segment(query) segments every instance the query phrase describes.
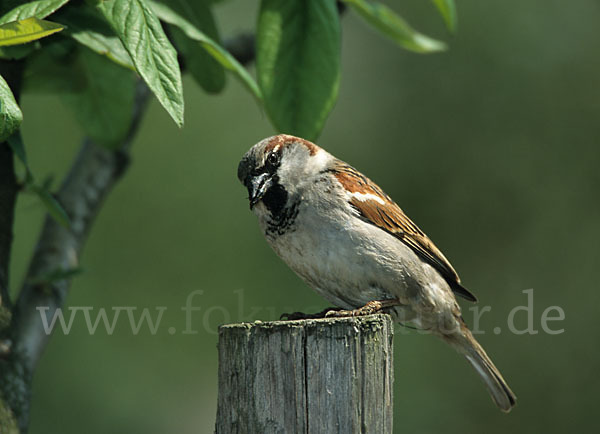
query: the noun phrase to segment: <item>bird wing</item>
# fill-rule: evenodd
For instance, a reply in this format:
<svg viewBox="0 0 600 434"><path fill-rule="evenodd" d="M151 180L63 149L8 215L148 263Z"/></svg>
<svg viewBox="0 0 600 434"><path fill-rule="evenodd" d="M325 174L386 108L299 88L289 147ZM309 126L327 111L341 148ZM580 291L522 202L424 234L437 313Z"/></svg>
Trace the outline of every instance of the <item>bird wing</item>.
<svg viewBox="0 0 600 434"><path fill-rule="evenodd" d="M470 301L477 301L476 297L460 284L460 278L450 263L442 253L427 236L379 186L352 167L339 160L331 171L349 194L349 203L358 213L361 218L389 233L403 242L437 270L449 284L455 293Z"/></svg>

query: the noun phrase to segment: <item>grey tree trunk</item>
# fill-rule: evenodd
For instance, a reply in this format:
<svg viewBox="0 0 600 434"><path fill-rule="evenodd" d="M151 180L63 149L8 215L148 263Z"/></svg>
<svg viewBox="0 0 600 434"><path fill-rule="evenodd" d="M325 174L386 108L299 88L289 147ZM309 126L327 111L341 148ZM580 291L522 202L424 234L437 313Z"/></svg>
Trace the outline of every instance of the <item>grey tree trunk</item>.
<svg viewBox="0 0 600 434"><path fill-rule="evenodd" d="M262 322L222 325L219 331L219 385L216 430L218 434L239 433L392 433L393 415L393 323L387 314L362 317L291 321Z"/></svg>

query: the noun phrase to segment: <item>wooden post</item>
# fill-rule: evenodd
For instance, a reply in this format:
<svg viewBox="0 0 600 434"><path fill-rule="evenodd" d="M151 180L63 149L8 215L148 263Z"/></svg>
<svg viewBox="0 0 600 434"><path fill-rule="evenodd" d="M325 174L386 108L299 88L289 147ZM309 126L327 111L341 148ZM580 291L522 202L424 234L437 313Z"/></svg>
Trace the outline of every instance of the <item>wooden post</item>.
<svg viewBox="0 0 600 434"><path fill-rule="evenodd" d="M245 433L391 433L393 410L393 353L392 349L393 325L389 315L372 315L362 317L291 321L259 322L224 325L219 328L219 383L216 434Z"/></svg>

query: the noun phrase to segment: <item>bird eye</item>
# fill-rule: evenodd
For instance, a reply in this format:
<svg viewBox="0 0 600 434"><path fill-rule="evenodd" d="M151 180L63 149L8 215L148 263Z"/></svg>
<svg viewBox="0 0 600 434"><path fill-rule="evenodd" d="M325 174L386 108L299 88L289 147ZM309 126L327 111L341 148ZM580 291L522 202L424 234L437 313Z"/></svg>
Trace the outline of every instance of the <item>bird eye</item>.
<svg viewBox="0 0 600 434"><path fill-rule="evenodd" d="M267 157L267 165L268 165L270 169L274 169L278 166L280 159L280 155L276 152L271 152Z"/></svg>

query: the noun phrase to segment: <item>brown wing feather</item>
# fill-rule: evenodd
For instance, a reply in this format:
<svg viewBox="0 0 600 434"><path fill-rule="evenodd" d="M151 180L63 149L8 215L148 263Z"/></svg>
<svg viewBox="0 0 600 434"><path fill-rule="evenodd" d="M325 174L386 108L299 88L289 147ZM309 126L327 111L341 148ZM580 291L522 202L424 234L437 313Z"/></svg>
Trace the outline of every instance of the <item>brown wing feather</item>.
<svg viewBox="0 0 600 434"><path fill-rule="evenodd" d="M350 166L340 161L331 171L346 190L352 193L370 194L375 195L382 200L383 204L373 199L362 200L357 198L352 198L348 201L359 213L362 218L400 239L434 267L447 280L454 292L471 301L477 301L476 297L460 284L460 278L450 263L442 253L419 227L407 217L398 205L373 182Z"/></svg>

